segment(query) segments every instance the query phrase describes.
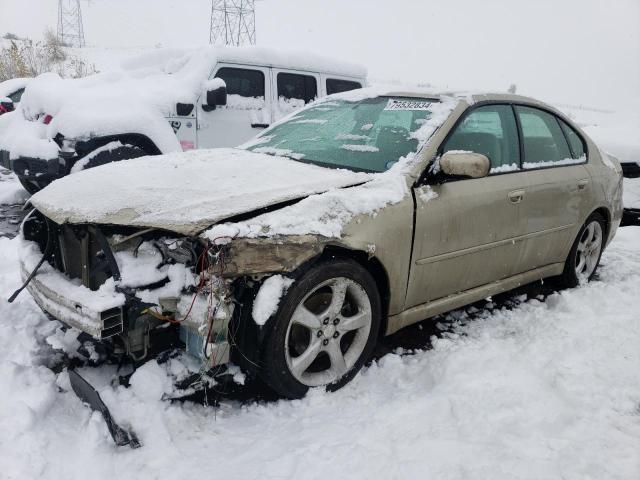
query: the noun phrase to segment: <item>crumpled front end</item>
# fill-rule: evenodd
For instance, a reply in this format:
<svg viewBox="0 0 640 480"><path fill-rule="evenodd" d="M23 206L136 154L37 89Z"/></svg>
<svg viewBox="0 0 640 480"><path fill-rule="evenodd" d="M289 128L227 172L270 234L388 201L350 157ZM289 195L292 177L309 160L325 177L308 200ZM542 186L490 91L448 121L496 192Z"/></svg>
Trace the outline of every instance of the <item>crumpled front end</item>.
<svg viewBox="0 0 640 480"><path fill-rule="evenodd" d="M109 345L114 353L128 356L139 362L167 349L182 348L202 361L209 368L229 362L228 330L233 311L230 279L224 279L217 270L220 252L212 252L206 242L191 238L173 238L160 231L77 225L58 225L35 211L23 223L20 257L22 277L26 282L44 255L45 260L26 287L37 303L48 315Z"/></svg>

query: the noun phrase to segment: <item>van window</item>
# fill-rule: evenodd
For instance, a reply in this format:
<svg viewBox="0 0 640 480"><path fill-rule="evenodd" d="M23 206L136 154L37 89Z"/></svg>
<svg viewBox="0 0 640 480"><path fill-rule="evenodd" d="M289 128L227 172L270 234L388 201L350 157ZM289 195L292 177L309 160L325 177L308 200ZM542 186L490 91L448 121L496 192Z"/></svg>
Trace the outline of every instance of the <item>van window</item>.
<svg viewBox="0 0 640 480"><path fill-rule="evenodd" d="M317 96L317 85L315 77L307 75L284 73L278 73L277 78L277 84L278 98L282 97L287 100L292 99L296 99L303 100L305 104L313 101Z"/></svg>
<svg viewBox="0 0 640 480"><path fill-rule="evenodd" d="M228 95L238 95L244 97L260 97L264 98L265 94L265 78L263 72L258 70L245 69L224 67L219 69L216 74L216 78L220 78L225 81Z"/></svg>
<svg viewBox="0 0 640 480"><path fill-rule="evenodd" d="M338 79L334 79L328 78L326 81L326 85L327 95L333 94L352 90L362 88L362 85L358 82L351 81Z"/></svg>

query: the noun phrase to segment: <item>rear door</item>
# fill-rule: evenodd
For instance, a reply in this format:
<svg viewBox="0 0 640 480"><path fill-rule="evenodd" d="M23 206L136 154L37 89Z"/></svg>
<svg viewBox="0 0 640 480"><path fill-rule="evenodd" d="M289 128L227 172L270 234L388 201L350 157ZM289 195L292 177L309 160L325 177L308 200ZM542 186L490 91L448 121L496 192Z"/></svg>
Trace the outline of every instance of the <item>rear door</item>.
<svg viewBox="0 0 640 480"><path fill-rule="evenodd" d="M526 195L521 204L521 214L526 223L526 231L527 237L521 248L519 262L519 270L525 271L546 265L564 262L577 233L588 213L589 192L593 187L586 165L587 160L584 142L578 134L553 113L532 106L514 105L522 140L523 162L523 177L527 180Z"/></svg>
<svg viewBox="0 0 640 480"><path fill-rule="evenodd" d="M229 64L219 64L211 78L221 78L225 81L227 89L227 106L221 106L210 112L205 112L202 108L202 102L205 98L200 99L197 106L198 126L197 142L199 148L232 147L243 143L256 135L270 124L272 120L272 111L271 78L270 69L266 67Z"/></svg>
<svg viewBox="0 0 640 480"><path fill-rule="evenodd" d="M415 188L416 212L416 226L407 299L407 308L476 287L516 274L518 246L513 239L522 235L524 226L521 220L520 204L525 192L526 182L520 170L520 153L516 123L511 106L497 104L475 107L464 116L440 148L441 153L454 150L470 151L486 155L491 161L491 172L488 177L477 179L450 179L438 185L423 185Z"/></svg>

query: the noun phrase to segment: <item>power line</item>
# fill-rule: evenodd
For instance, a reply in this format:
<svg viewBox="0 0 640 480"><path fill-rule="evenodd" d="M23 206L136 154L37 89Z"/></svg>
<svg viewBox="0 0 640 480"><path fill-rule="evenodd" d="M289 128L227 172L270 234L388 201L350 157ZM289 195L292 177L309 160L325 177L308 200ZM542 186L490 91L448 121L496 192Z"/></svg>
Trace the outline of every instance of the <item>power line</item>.
<svg viewBox="0 0 640 480"><path fill-rule="evenodd" d="M57 37L59 42L64 45L81 48L86 46L85 42L81 8L80 4L80 0L59 0L58 13Z"/></svg>
<svg viewBox="0 0 640 480"><path fill-rule="evenodd" d="M210 44L239 46L248 44L253 46L256 42L255 21L255 0L212 0L211 18L210 27Z"/></svg>

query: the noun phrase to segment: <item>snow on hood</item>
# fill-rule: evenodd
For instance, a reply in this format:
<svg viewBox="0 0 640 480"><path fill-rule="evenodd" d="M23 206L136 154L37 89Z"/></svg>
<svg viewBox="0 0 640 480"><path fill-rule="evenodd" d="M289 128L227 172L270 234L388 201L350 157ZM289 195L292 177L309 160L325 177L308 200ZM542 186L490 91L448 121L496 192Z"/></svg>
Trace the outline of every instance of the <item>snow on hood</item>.
<svg viewBox="0 0 640 480"><path fill-rule="evenodd" d="M264 207L341 187L351 186L369 180L372 175L345 170L325 168L288 159L236 149L215 149L135 159L86 170L60 179L32 197L31 203L45 215L58 223L91 223L160 228L183 234L192 235L221 220Z"/></svg>

